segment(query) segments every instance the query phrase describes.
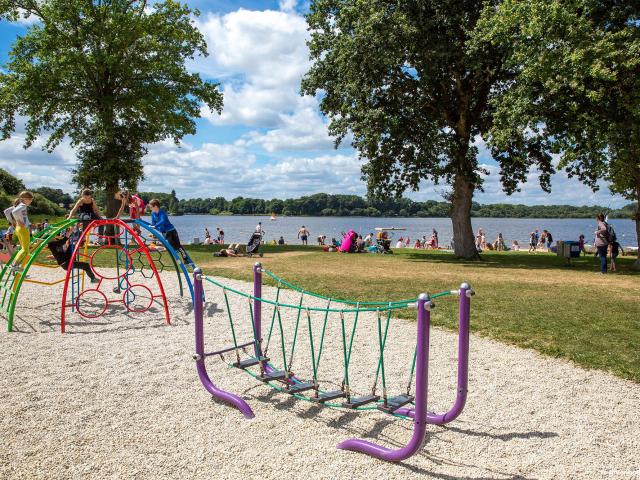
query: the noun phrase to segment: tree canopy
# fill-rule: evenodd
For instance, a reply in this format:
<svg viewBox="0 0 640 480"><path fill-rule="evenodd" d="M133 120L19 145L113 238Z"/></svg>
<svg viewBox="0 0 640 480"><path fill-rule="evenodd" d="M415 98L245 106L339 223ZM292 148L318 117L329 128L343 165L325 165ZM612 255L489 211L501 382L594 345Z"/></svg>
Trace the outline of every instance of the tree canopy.
<svg viewBox="0 0 640 480"><path fill-rule="evenodd" d="M110 196L122 184L133 189L143 177L142 157L146 154L146 145L168 139L178 142L184 135L196 133L194 118L200 117L201 104L219 112L222 108L222 96L216 83L202 80L200 76L187 70L185 61L209 54L204 39L192 22L198 12L174 0L163 0L152 4L139 0L0 0L0 18L15 20L21 15L37 17L38 21L13 43L5 72L0 71L0 139L7 139L15 132L18 117L26 118L26 148L42 135L46 137L45 148L52 151L67 137L78 153L79 162L73 176L78 185L105 188Z"/></svg>
<svg viewBox="0 0 640 480"><path fill-rule="evenodd" d="M504 63L511 46L478 39L478 23L481 18L491 18L501 1L453 0L449 1L403 0L394 3L381 0L314 0L307 18L311 32L310 51L313 64L302 84L304 94L320 94L322 112L330 117L330 131L340 141L352 133L353 143L364 160L363 175L373 196L399 195L408 189L416 190L426 181L451 185L450 199L456 255L467 258L477 257L470 220L473 192L482 186L483 169L479 166L475 143L479 136L487 140L493 120L493 101L517 76L517 69ZM493 156L499 164L502 183L507 194L516 191L532 167L538 168L541 186L548 190L553 169L551 156L542 140L528 138L523 131L514 131L509 143Z"/></svg>
<svg viewBox="0 0 640 480"><path fill-rule="evenodd" d="M508 66L519 70L518 79L501 96L494 99L495 114L489 141L495 151L505 150L515 131L523 131L533 140L547 142L551 151L560 155L559 166L595 189L599 188L599 181L608 180L612 191L636 202L640 201L640 3L611 0L596 2L581 0L562 2L547 0L505 0L495 14L485 16L480 22L481 38L497 45L511 44L511 53L505 61ZM640 246L640 209L634 214Z"/></svg>

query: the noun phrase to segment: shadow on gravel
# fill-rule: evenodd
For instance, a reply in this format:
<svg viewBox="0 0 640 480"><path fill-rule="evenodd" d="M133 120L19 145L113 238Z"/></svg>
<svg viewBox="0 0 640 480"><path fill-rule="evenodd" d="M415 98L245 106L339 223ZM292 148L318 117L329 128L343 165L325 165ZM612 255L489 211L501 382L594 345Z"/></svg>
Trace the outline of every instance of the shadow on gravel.
<svg viewBox="0 0 640 480"><path fill-rule="evenodd" d="M508 441L516 439L544 439L558 437L559 435L554 432L542 432L538 431L524 432L520 433L516 432L500 434L493 434L488 432L476 431L446 425L441 427L453 432L471 436L490 438L503 441Z"/></svg>

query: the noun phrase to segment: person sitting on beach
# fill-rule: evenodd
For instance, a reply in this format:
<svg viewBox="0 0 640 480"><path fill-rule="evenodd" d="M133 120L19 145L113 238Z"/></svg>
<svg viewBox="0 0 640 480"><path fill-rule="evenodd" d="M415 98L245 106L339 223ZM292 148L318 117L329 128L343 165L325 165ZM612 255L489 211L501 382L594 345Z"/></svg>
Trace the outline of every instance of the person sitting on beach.
<svg viewBox="0 0 640 480"><path fill-rule="evenodd" d="M403 248L404 244L403 241L403 237L400 237L396 244L396 248L398 249Z"/></svg>
<svg viewBox="0 0 640 480"><path fill-rule="evenodd" d="M321 235L317 237L317 241L319 246L324 246L325 244L326 239L326 235Z"/></svg>
<svg viewBox="0 0 640 480"><path fill-rule="evenodd" d="M420 240L421 239L416 239L414 246L414 249L420 249L422 248L422 244Z"/></svg>
<svg viewBox="0 0 640 480"><path fill-rule="evenodd" d="M520 246L518 241L516 240L515 239L512 243L512 245L511 249L514 251L518 251L520 250Z"/></svg>
<svg viewBox="0 0 640 480"><path fill-rule="evenodd" d="M360 235L359 234L356 240L356 251L357 253L361 253L364 252L365 248L365 243L363 237Z"/></svg>
<svg viewBox="0 0 640 480"><path fill-rule="evenodd" d="M364 241L366 245L367 246L368 246L372 245L373 241L374 235L373 233L369 233L369 234L365 236Z"/></svg>
<svg viewBox="0 0 640 480"><path fill-rule="evenodd" d="M506 247L502 233L498 233L498 237L494 243L494 250L499 251L505 251Z"/></svg>
<svg viewBox="0 0 640 480"><path fill-rule="evenodd" d="M280 237L277 242L278 245L285 245L285 241L283 237L284 236L280 236Z"/></svg>

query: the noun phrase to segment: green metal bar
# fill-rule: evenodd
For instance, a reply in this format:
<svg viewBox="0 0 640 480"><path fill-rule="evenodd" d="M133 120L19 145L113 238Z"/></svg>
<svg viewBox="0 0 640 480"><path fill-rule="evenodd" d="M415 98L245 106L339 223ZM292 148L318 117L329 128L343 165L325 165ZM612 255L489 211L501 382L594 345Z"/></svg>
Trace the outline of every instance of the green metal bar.
<svg viewBox="0 0 640 480"><path fill-rule="evenodd" d="M381 346L381 352L383 352L386 346L386 344L391 315L391 311L388 311L384 335ZM373 390L375 391L381 368L381 363L383 369L385 364L383 364L384 360L382 354L379 358L378 364L375 377ZM384 376L384 370L383 371L383 387L386 387L386 380ZM378 312L378 323L380 323L380 316Z"/></svg>
<svg viewBox="0 0 640 480"><path fill-rule="evenodd" d="M223 289L223 292L225 300L226 307L230 324L234 345L237 349L238 345L235 330L231 312L228 297L226 291L226 289Z"/></svg>
<svg viewBox="0 0 640 480"><path fill-rule="evenodd" d="M343 382L346 389L347 395L347 400L350 400L349 382L348 371L348 366L349 366L347 353L346 340L345 324L344 319L344 314L341 313L341 319L342 341L343 347L344 369L344 375Z"/></svg>
<svg viewBox="0 0 640 480"><path fill-rule="evenodd" d="M301 308L303 301L304 297L304 293L302 293L300 299L298 307L298 312L294 331L294 335L292 344L290 357L289 361L289 365L287 369L290 372L292 367L295 350L297 342L297 337L299 325L299 322L301 314Z"/></svg>
<svg viewBox="0 0 640 480"><path fill-rule="evenodd" d="M385 404L387 400L386 381L385 373L384 360L384 350L386 338L386 331L385 333L385 337L383 342L381 319L379 313L377 318L378 330L379 343L380 351L380 355L378 365L378 369L380 369L381 373L383 389L383 397ZM388 321L387 324L388 327Z"/></svg>
<svg viewBox="0 0 640 480"><path fill-rule="evenodd" d="M309 334L312 362L313 374L314 384L317 385L317 373L315 356L313 336L312 331L312 327L311 318L309 310L307 310L307 319Z"/></svg>
<svg viewBox="0 0 640 480"><path fill-rule="evenodd" d="M413 377L415 370L417 355L417 344L414 351L414 354L411 368L410 372L408 385L407 388L407 395L409 395L411 388Z"/></svg>
<svg viewBox="0 0 640 480"><path fill-rule="evenodd" d="M319 345L318 355L316 363L317 368L319 369L320 362L323 349L325 334L328 317L329 312L330 311L326 310L324 319L322 332L321 334L320 347ZM331 303L331 299L330 298L327 305L327 309L328 309Z"/></svg>
<svg viewBox="0 0 640 480"><path fill-rule="evenodd" d="M277 303L279 298L280 292L281 287L278 285L275 302L276 306L274 306L269 332L267 340L265 349L264 350L264 356L266 356L269 347L275 320L276 313Z"/></svg>
<svg viewBox="0 0 640 480"><path fill-rule="evenodd" d="M28 252L28 258L23 270L20 274L14 276L14 280L11 287L11 292L7 314L8 324L7 328L10 333L13 329L13 323L15 308L20 290L30 268L40 253L52 238L56 236L61 231L76 223L77 219L71 219L55 224L55 228L50 227L46 230L47 234L46 237L42 235L35 236L35 240L39 242L38 246L32 251ZM8 263L3 270L2 275L5 275ZM13 255L11 260L13 260Z"/></svg>
<svg viewBox="0 0 640 480"><path fill-rule="evenodd" d="M283 327L279 308L277 308L277 315L279 326L280 333L281 337L281 347L283 358L283 364L286 368L287 364L286 357L286 349L285 345Z"/></svg>
<svg viewBox="0 0 640 480"><path fill-rule="evenodd" d="M356 313L352 330L350 340L348 356L347 361L349 365L352 352L353 343L355 335L357 325L359 317L359 310L356 310Z"/></svg>

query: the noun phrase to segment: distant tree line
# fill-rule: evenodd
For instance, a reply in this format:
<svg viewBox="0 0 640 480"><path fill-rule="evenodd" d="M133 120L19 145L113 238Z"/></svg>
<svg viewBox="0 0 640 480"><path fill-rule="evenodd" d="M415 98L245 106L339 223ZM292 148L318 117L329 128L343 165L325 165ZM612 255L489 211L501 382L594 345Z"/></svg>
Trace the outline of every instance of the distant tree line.
<svg viewBox="0 0 640 480"><path fill-rule="evenodd" d="M223 197L210 198L178 199L173 190L170 194L154 192L142 192L141 197L147 202L152 198L158 198L171 214L254 215L267 215L272 214L288 216L361 216L370 217L387 216L410 217L449 217L450 203L431 200L420 202L405 198L382 200L368 199L354 195L334 195L321 193L294 199L273 199L269 200L239 197L228 200ZM474 202L472 206L472 217L518 218L592 218L598 213L603 212L608 213L611 218L631 218L635 207L632 203L620 209L610 210L602 206L540 205L531 206L507 204L490 204L484 205Z"/></svg>

